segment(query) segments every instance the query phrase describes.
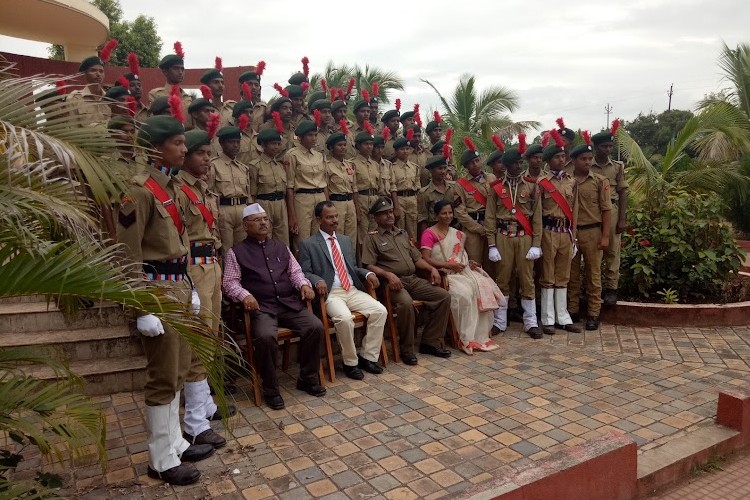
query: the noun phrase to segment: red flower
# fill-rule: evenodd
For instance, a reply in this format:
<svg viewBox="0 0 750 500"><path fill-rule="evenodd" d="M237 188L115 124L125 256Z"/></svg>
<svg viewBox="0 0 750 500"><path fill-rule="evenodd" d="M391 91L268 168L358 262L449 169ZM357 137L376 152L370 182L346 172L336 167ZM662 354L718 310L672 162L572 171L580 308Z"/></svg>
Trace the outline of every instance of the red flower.
<svg viewBox="0 0 750 500"><path fill-rule="evenodd" d="M631 227L627 229L627 233L630 235L634 235L635 233L635 229Z"/></svg>
<svg viewBox="0 0 750 500"><path fill-rule="evenodd" d="M641 240L640 239L639 244L642 246L647 247L651 245L651 243L649 240L645 239Z"/></svg>

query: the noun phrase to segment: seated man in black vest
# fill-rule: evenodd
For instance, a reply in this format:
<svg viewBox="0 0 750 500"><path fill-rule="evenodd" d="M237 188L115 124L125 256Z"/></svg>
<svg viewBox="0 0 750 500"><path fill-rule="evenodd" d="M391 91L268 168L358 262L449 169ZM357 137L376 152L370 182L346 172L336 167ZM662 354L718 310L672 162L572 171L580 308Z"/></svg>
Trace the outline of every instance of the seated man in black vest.
<svg viewBox="0 0 750 500"><path fill-rule="evenodd" d="M262 380L264 400L273 409L284 409L284 402L279 392L276 365L278 355L277 330L279 326L288 328L300 335L299 350L300 374L297 383L297 388L317 397L326 394L326 389L321 386L318 374L321 344L324 329L319 319L306 309L303 300L312 300L314 292L298 263L284 244L268 237L270 230L270 221L264 209L256 203L245 207L243 211L243 225L248 237L234 246L226 254L223 281L223 290L229 298L242 304L250 313L256 366Z"/></svg>

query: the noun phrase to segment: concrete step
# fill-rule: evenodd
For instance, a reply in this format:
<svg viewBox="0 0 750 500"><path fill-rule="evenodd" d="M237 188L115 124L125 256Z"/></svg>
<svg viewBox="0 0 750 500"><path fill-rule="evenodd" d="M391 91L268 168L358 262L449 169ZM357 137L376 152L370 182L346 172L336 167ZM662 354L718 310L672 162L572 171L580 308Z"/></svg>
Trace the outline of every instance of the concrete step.
<svg viewBox="0 0 750 500"><path fill-rule="evenodd" d="M147 360L141 355L136 355L112 358L84 360L71 362L69 366L71 370L85 380L85 393L91 395L102 395L143 390L146 374L145 369ZM42 380L53 380L57 378L54 371L48 367L39 365L24 367L23 372L29 375Z"/></svg>
<svg viewBox="0 0 750 500"><path fill-rule="evenodd" d="M0 334L21 332L25 333L55 330L82 329L97 327L111 327L125 324L125 315L121 306L113 304L101 304L88 309L81 309L72 320L68 321L63 314L55 305L44 302L22 302L20 303L0 303Z"/></svg>
<svg viewBox="0 0 750 500"><path fill-rule="evenodd" d="M40 295L23 295L25 296L5 297L0 298L0 304L14 304L23 303L38 302L42 302L46 303L46 296Z"/></svg>

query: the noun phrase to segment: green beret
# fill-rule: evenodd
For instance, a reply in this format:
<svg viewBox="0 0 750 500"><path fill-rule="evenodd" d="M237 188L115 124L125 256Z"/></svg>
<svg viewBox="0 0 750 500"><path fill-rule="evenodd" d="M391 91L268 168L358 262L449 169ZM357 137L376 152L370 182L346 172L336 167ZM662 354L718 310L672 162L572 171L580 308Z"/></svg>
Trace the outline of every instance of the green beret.
<svg viewBox="0 0 750 500"><path fill-rule="evenodd" d="M410 147L410 145L408 141L405 137L401 137L397 139L396 139L393 144L394 150L397 150L406 147Z"/></svg>
<svg viewBox="0 0 750 500"><path fill-rule="evenodd" d="M375 135L373 142L373 145L376 146L384 146L385 144L385 140L382 135Z"/></svg>
<svg viewBox="0 0 750 500"><path fill-rule="evenodd" d="M188 109L188 113L196 112L204 108L209 106L213 107L213 103L207 99L201 98L197 98L189 105Z"/></svg>
<svg viewBox="0 0 750 500"><path fill-rule="evenodd" d="M480 155L477 151L473 151L469 149L466 149L462 154L460 160L462 165L465 166L470 162L476 158L480 158Z"/></svg>
<svg viewBox="0 0 750 500"><path fill-rule="evenodd" d="M363 142L372 141L374 141L374 136L365 131L360 131L355 137L355 144L359 144Z"/></svg>
<svg viewBox="0 0 750 500"><path fill-rule="evenodd" d="M438 140L435 144L430 147L430 152L434 155L436 155L441 154L443 146L446 144L444 140L440 139L442 140Z"/></svg>
<svg viewBox="0 0 750 500"><path fill-rule="evenodd" d="M425 164L425 168L430 169L443 166L447 166L447 159L441 155L434 155L427 160Z"/></svg>
<svg viewBox="0 0 750 500"><path fill-rule="evenodd" d="M334 133L329 136L326 141L326 147L331 150L333 146L338 143L347 141L346 140L346 136L342 133L338 132L339 133Z"/></svg>
<svg viewBox="0 0 750 500"><path fill-rule="evenodd" d="M341 100L337 100L331 103L331 108L332 112L334 112L342 108L346 108L348 106L347 105L346 101Z"/></svg>
<svg viewBox="0 0 750 500"><path fill-rule="evenodd" d="M309 103L313 103L318 100L326 100L327 102L327 95L325 92L321 91L317 91L315 92L309 93L307 97L307 102Z"/></svg>
<svg viewBox="0 0 750 500"><path fill-rule="evenodd" d="M592 141L594 146L598 146L600 144L610 142L614 142L614 137L611 132L611 131L608 130L592 135Z"/></svg>
<svg viewBox="0 0 750 500"><path fill-rule="evenodd" d="M133 118L129 116L123 115L115 115L109 120L107 124L107 128L111 130L120 130L126 125L131 125L135 126L135 122Z"/></svg>
<svg viewBox="0 0 750 500"><path fill-rule="evenodd" d="M369 105L368 101L363 100L356 102L353 108L353 112L356 114L359 110L363 108L368 108L369 110Z"/></svg>
<svg viewBox="0 0 750 500"><path fill-rule="evenodd" d="M133 73L129 72L123 75L123 77L132 82L133 81L140 80L139 76Z"/></svg>
<svg viewBox="0 0 750 500"><path fill-rule="evenodd" d="M161 59L158 65L159 69L166 70L176 65L184 65L184 60L175 54L168 54Z"/></svg>
<svg viewBox="0 0 750 500"><path fill-rule="evenodd" d="M282 135L274 128L267 128L269 129L264 129L259 132L257 138L257 142L262 145L264 145L269 142L276 141L282 141Z"/></svg>
<svg viewBox="0 0 750 500"><path fill-rule="evenodd" d="M514 163L522 161L522 156L516 147L513 147L506 150L502 157L502 161L503 165L508 166L512 165Z"/></svg>
<svg viewBox="0 0 750 500"><path fill-rule="evenodd" d="M381 122L386 123L391 119L394 117L399 117L400 115L399 111L394 109L388 111L384 113L381 119Z"/></svg>
<svg viewBox="0 0 750 500"><path fill-rule="evenodd" d="M161 115L169 112L169 105L167 96L160 96L155 99L152 103L150 107L150 111L152 115Z"/></svg>
<svg viewBox="0 0 750 500"><path fill-rule="evenodd" d="M527 150L524 154L525 157L528 158L536 154L540 154L544 151L543 150L542 146L539 144L532 144L528 146Z"/></svg>
<svg viewBox="0 0 750 500"><path fill-rule="evenodd" d="M185 130L183 124L171 116L153 116L146 119L141 126L138 132L137 137L138 143L144 146L155 146L161 144L169 138L175 136L184 134Z"/></svg>
<svg viewBox="0 0 750 500"><path fill-rule="evenodd" d="M308 78L305 74L301 72L297 72L290 77L288 81L289 84L298 86L302 84L304 82L308 82Z"/></svg>
<svg viewBox="0 0 750 500"><path fill-rule="evenodd" d="M116 100L124 96L130 95L129 90L124 87L120 85L116 85L111 87L105 92L104 97L109 99Z"/></svg>
<svg viewBox="0 0 750 500"><path fill-rule="evenodd" d="M276 99L271 106L271 110L274 111L279 111L279 110L283 104L288 103L292 104L291 103L291 99L282 96Z"/></svg>
<svg viewBox="0 0 750 500"><path fill-rule="evenodd" d="M564 129L559 130L560 135L564 138L571 142L575 140L576 135L574 131L572 129L568 128L564 128Z"/></svg>
<svg viewBox="0 0 750 500"><path fill-rule="evenodd" d="M544 161L548 161L554 156L559 153L564 152L564 149L561 147L559 147L555 144L551 144L544 148L542 153Z"/></svg>
<svg viewBox="0 0 750 500"><path fill-rule="evenodd" d="M224 126L219 129L216 136L219 140L236 139L240 139L242 132L239 127L231 126Z"/></svg>
<svg viewBox="0 0 750 500"><path fill-rule="evenodd" d="M234 105L232 113L233 118L237 118L243 113L249 109L252 109L254 105L252 101L248 100L242 100Z"/></svg>
<svg viewBox="0 0 750 500"><path fill-rule="evenodd" d="M293 85L288 85L285 89L288 93L288 97L291 98L299 98L303 97L304 93L303 89L298 85L292 84Z"/></svg>
<svg viewBox="0 0 750 500"><path fill-rule="evenodd" d="M491 165L497 161L502 159L503 155L503 152L497 149L491 153L488 157L486 161L486 165L490 166Z"/></svg>
<svg viewBox="0 0 750 500"><path fill-rule="evenodd" d="M368 212L372 215L389 210L394 209L391 199L383 196L378 198L373 204Z"/></svg>
<svg viewBox="0 0 750 500"><path fill-rule="evenodd" d="M317 132L317 127L313 121L309 120L302 120L296 128L295 131L295 135L299 137L311 132Z"/></svg>
<svg viewBox="0 0 750 500"><path fill-rule="evenodd" d="M331 105L330 101L328 99L322 98L324 99L319 99L314 101L309 105L309 109L312 111L318 109L316 110L328 109L330 110L332 106Z"/></svg>
<svg viewBox="0 0 750 500"><path fill-rule="evenodd" d="M198 129L193 129L186 132L185 135L185 145L187 149L187 154L190 154L198 150L202 146L209 146L211 142L208 132Z"/></svg>
<svg viewBox="0 0 750 500"><path fill-rule="evenodd" d="M421 128L419 125L415 124L414 124L410 126L409 129L414 130L415 136L417 133L421 134Z"/></svg>
<svg viewBox="0 0 750 500"><path fill-rule="evenodd" d="M570 151L569 155L571 158L575 158L582 154L587 153L593 153L593 146L585 143L575 147Z"/></svg>
<svg viewBox="0 0 750 500"><path fill-rule="evenodd" d="M216 79L224 79L222 72L215 68L207 70L201 75L200 82L204 84L208 84L212 81Z"/></svg>
<svg viewBox="0 0 750 500"><path fill-rule="evenodd" d="M441 126L441 123L440 123L436 121L431 121L426 125L425 129L425 133L429 134L437 128Z"/></svg>
<svg viewBox="0 0 750 500"><path fill-rule="evenodd" d="M80 63L78 72L84 72L93 66L97 65L104 66L104 63L98 55L96 56L91 56L86 58Z"/></svg>
<svg viewBox="0 0 750 500"><path fill-rule="evenodd" d="M248 71L243 73L242 73L239 78L239 83L241 84L245 82L251 81L255 81L259 83L260 83L260 78L257 74L256 71Z"/></svg>
<svg viewBox="0 0 750 500"><path fill-rule="evenodd" d="M412 111L408 111L403 113L400 115L400 120L402 123L405 119L410 118L414 118L414 112Z"/></svg>

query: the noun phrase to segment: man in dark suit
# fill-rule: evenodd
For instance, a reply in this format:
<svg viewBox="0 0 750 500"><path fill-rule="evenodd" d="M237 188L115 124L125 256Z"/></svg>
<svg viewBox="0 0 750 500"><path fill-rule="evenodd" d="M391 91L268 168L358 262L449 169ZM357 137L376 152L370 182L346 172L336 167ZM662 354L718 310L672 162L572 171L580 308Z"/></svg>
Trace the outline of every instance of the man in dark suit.
<svg viewBox="0 0 750 500"><path fill-rule="evenodd" d="M314 207L314 213L319 224L320 230L302 242L300 248L300 265L307 278L314 286L318 294L324 299L327 313L333 322L338 340L341 346L345 375L358 381L364 378L363 370L376 374L382 373L383 369L377 362L383 338L383 330L386 320L387 309L367 293L363 281L367 280L376 289L379 285L379 281L375 274L357 266L353 247L349 237L335 232L338 227L338 214L335 205L329 201L321 201ZM362 341L361 353L357 354L353 336L354 328L351 311L356 311L367 317L367 332Z"/></svg>

